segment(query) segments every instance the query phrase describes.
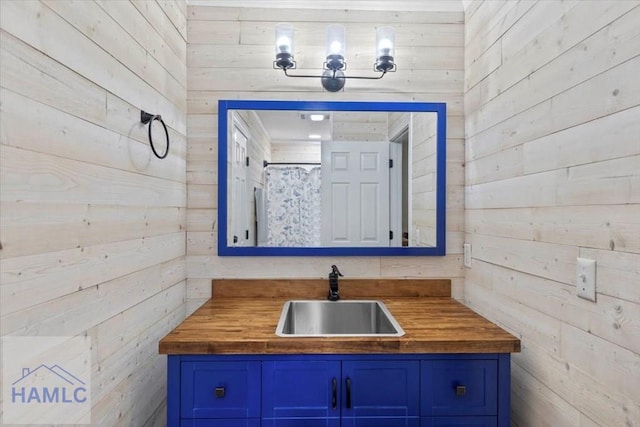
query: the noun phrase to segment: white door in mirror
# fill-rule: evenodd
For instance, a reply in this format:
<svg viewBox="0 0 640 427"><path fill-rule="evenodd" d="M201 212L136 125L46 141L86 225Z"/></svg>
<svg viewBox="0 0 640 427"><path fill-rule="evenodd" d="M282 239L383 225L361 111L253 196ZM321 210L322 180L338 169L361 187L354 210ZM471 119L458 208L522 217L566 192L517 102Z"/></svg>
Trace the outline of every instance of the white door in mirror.
<svg viewBox="0 0 640 427"><path fill-rule="evenodd" d="M323 141L321 146L322 166L321 204L322 208L322 246L390 246L389 195L389 142Z"/></svg>
<svg viewBox="0 0 640 427"><path fill-rule="evenodd" d="M231 234L227 237L229 246L249 246L249 216L248 187L247 182L248 166L247 147L250 137L248 131L241 126L239 119L234 118L233 125L231 146L230 148L232 156L231 170L232 176L232 194L230 214L232 221L230 229Z"/></svg>
<svg viewBox="0 0 640 427"><path fill-rule="evenodd" d="M594 260L583 258L577 258L576 277L577 295L582 298L596 302L596 261Z"/></svg>

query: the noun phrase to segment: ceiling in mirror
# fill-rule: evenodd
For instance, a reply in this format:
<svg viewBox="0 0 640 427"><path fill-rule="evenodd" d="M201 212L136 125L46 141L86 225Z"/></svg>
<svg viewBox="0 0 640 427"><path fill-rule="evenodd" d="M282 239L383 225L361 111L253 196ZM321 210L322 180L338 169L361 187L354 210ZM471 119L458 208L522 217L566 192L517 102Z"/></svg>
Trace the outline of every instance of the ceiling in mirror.
<svg viewBox="0 0 640 427"><path fill-rule="evenodd" d="M218 254L223 256L272 255L290 256L313 255L445 255L445 183L446 105L441 103L382 102L237 101L219 101L219 219Z"/></svg>
<svg viewBox="0 0 640 427"><path fill-rule="evenodd" d="M304 143L315 140L330 140L332 136L332 113L321 111L293 111L271 110L254 110L258 118L271 140L271 144L284 143ZM319 135L319 138L310 138L309 135Z"/></svg>

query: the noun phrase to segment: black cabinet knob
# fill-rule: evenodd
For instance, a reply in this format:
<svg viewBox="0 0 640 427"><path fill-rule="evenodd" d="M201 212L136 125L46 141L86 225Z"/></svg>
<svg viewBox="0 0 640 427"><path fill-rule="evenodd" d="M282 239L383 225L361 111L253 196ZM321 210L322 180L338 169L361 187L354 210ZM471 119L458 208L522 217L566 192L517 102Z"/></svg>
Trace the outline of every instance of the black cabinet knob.
<svg viewBox="0 0 640 427"><path fill-rule="evenodd" d="M456 388L456 396L465 396L467 392L466 386L462 385L457 385Z"/></svg>
<svg viewBox="0 0 640 427"><path fill-rule="evenodd" d="M215 394L216 398L223 398L225 395L225 388L223 387L216 387L215 390Z"/></svg>

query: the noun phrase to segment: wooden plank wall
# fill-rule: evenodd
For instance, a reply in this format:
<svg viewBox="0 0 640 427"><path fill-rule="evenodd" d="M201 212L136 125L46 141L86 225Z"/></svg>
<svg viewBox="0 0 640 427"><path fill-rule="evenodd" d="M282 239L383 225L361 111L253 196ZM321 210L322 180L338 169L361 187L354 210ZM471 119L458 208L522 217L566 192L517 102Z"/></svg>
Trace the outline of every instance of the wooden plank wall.
<svg viewBox="0 0 640 427"><path fill-rule="evenodd" d="M414 114L411 124L411 133L414 137L411 159L412 166L411 191L413 200L420 201L413 204L412 209L412 222L409 232L420 246L433 245L436 241L436 219L437 196L436 172L437 162L436 154L437 140L437 115L433 113Z"/></svg>
<svg viewBox="0 0 640 427"><path fill-rule="evenodd" d="M1 1L0 148L1 220L0 239L0 329L2 336L89 335L92 340L92 424L150 426L165 423L166 357L158 355L158 341L185 317L186 163L187 150L186 133L186 4L185 0L143 1ZM171 149L167 158L159 161L151 153L145 127L140 124L140 108L161 115L169 127ZM163 150L163 133L154 132Z"/></svg>
<svg viewBox="0 0 640 427"><path fill-rule="evenodd" d="M463 141L464 17L462 12L442 12L388 11L335 9L255 8L188 6L188 67L188 136L187 289L188 311L192 311L210 296L210 280L214 278L327 277L331 263L339 265L343 273L350 277L433 277L452 278L455 297L462 298L463 184ZM217 138L217 99L367 100L400 101L435 101L448 103L448 156L447 257L313 257L241 258L216 256L217 181L215 173ZM334 93L323 92L319 81L308 79L292 79L273 69L275 26L279 22L292 22L295 28L295 55L300 71L320 70L324 58L325 28L332 22L346 25L346 59L351 74L372 74L376 26L389 24L395 27L398 71L378 81L348 80L344 92Z"/></svg>
<svg viewBox="0 0 640 427"><path fill-rule="evenodd" d="M465 215L466 241L472 244L472 268L466 270L464 291L466 304L522 338L523 352L514 356L512 368L512 406L514 426L640 426L640 399L636 390L640 380L640 78L640 10L639 1L475 1L466 9L465 60L465 100L466 142ZM597 261L597 302L584 301L575 295L576 257L592 258Z"/></svg>

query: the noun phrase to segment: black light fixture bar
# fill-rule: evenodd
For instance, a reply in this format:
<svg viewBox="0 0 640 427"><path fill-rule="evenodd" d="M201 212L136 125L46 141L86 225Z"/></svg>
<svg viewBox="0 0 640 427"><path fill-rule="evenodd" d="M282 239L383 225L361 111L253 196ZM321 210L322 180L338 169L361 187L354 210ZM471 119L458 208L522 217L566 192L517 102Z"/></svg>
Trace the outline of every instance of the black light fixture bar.
<svg viewBox="0 0 640 427"><path fill-rule="evenodd" d="M289 71L298 68L293 56L293 25L286 23L276 25L276 59L273 64L274 69L281 69L287 77L298 78L320 78L322 85L327 91L334 92L343 89L346 79L377 80L381 79L389 72L396 72L396 66L394 60L394 31L392 27L382 27L377 30L376 45L376 61L374 65L374 71L382 74L375 76L348 76L343 72L348 68L344 58L344 27L340 25L330 25L327 30L327 55L326 60L323 64L323 75L297 74L290 74Z"/></svg>

